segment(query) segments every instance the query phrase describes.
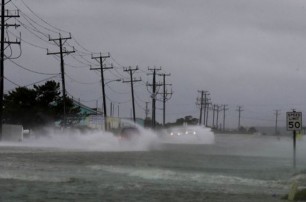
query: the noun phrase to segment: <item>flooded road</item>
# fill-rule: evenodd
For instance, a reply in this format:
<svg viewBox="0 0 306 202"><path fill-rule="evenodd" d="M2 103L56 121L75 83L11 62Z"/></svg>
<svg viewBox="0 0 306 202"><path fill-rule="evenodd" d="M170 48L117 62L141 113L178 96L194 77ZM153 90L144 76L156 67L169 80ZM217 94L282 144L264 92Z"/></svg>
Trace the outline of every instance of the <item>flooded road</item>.
<svg viewBox="0 0 306 202"><path fill-rule="evenodd" d="M306 162L302 155L298 159L298 170L292 170L291 141L288 137L280 140L274 137L233 135L216 135L215 144L205 144L161 143L152 149L122 151L88 150L73 148L57 147L35 147L23 143L12 145L1 143L0 148L0 201L213 201L283 201L279 199L288 192L293 176L306 170ZM304 145L303 141L299 144Z"/></svg>

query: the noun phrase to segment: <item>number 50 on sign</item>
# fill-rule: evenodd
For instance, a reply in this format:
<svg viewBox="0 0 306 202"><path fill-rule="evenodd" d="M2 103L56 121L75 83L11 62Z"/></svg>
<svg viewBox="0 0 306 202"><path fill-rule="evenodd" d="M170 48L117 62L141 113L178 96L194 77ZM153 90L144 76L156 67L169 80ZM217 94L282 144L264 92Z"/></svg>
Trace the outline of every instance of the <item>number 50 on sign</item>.
<svg viewBox="0 0 306 202"><path fill-rule="evenodd" d="M302 129L302 112L287 112L287 130L290 131L301 131Z"/></svg>

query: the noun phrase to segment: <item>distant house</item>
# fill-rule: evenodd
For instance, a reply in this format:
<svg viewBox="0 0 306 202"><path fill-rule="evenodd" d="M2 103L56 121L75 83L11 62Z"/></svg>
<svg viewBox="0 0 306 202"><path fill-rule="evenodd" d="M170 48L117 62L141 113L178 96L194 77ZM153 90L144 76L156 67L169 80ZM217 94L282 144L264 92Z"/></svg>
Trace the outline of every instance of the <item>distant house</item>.
<svg viewBox="0 0 306 202"><path fill-rule="evenodd" d="M73 100L73 102L76 107L80 107L80 115L77 117L70 117L68 118L74 119L78 119L78 121L77 125L82 126L88 127L93 129L97 129L104 130L105 124L105 120L103 114L100 109L95 108L91 108L79 102L80 101ZM115 131L123 127L129 126L129 125L133 124L133 120L130 118L109 117L108 117L107 118L107 126L109 130ZM136 124L141 125L139 126L144 126L144 120L139 118L136 118Z"/></svg>
<svg viewBox="0 0 306 202"><path fill-rule="evenodd" d="M80 114L85 115L102 115L102 111L98 108L91 108L85 105L78 101L74 100L73 99L73 103L76 107L80 107Z"/></svg>

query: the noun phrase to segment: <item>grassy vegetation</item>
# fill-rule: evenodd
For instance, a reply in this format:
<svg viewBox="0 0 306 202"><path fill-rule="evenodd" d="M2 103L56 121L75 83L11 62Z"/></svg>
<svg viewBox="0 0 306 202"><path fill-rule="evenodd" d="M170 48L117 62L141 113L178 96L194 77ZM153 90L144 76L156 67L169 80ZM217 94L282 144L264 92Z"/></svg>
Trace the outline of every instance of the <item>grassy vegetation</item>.
<svg viewBox="0 0 306 202"><path fill-rule="evenodd" d="M306 189L304 189L297 191L297 192L294 197L294 201L306 201ZM289 195L288 194L283 197L281 198L284 200L288 200Z"/></svg>
<svg viewBox="0 0 306 202"><path fill-rule="evenodd" d="M299 190L296 194L294 198L295 201L306 201L306 189L302 189L304 190Z"/></svg>

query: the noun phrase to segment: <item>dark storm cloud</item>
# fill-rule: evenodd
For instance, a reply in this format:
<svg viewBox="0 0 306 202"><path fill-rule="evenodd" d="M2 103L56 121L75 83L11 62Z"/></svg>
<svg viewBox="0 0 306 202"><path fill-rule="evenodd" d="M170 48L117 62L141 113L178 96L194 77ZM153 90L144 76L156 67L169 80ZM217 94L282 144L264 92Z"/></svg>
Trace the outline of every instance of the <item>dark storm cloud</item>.
<svg viewBox="0 0 306 202"><path fill-rule="evenodd" d="M236 116L233 108L237 105L244 105L246 110L259 104L267 106L269 112L265 113L261 108L252 108L254 116L265 117L271 115L274 108L280 107L285 110L295 104L306 101L306 97L303 93L303 88L305 71L306 29L304 20L306 16L306 2L299 0L295 1L279 0L253 1L237 0L194 0L190 1L180 0L163 1L135 0L94 0L84 1L78 0L50 1L33 0L27 1L29 6L42 17L58 27L72 33L77 40L89 49L95 52L110 52L123 65L138 65L143 68L150 66L163 66L167 72L172 72L171 81L174 85L175 94L168 108L171 119L191 113L197 110L194 105L198 89L210 90L213 101L219 104L230 104L232 109L232 116ZM88 70L66 70L79 79L87 80L88 75ZM85 87L75 87L71 84L71 90L79 96L91 97ZM95 93L93 97L99 95L98 85ZM306 110L306 105L302 105L300 110ZM112 95L114 99L123 99ZM181 106L185 106L180 115ZM138 92L144 96L146 92ZM291 94L298 98L292 99ZM139 108L139 114L143 114ZM55 60L53 66L57 64Z"/></svg>

